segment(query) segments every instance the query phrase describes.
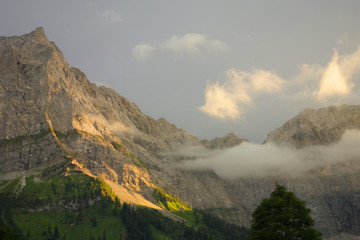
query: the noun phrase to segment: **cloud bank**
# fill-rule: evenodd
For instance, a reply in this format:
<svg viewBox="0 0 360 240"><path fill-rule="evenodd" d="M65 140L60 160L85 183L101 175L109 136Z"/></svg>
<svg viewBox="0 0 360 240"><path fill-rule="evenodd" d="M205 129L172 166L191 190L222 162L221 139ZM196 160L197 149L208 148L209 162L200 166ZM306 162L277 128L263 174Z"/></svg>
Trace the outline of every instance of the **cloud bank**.
<svg viewBox="0 0 360 240"><path fill-rule="evenodd" d="M205 92L205 104L198 109L209 115L223 119L228 119L226 118L235 119L241 117L245 112L249 106L253 105L253 99L256 95L265 93L270 94L276 93L283 89L285 81L274 73L273 72L256 69L252 72L238 71L234 69L230 69L225 72L226 77L224 83L217 82L213 84L208 82Z"/></svg>
<svg viewBox="0 0 360 240"><path fill-rule="evenodd" d="M195 152L192 148L189 154L196 160L187 160L178 165L186 170L214 170L220 177L227 178L252 177L259 177L285 175L292 176L306 172L310 170L319 168L338 163L342 163L351 160L360 160L360 130L351 130L346 132L338 143L328 146L315 146L297 150L291 147L277 146L273 144L266 144L262 145L250 143L245 143L229 149L212 151L203 148L201 152L198 148Z"/></svg>
<svg viewBox="0 0 360 240"><path fill-rule="evenodd" d="M226 44L216 39L212 39L203 34L193 33L188 33L182 36L174 35L158 44L143 43L136 45L133 49L133 55L134 59L138 61L142 61L148 58L152 54L156 51L162 50L163 51L170 52L178 56L186 54L191 55L198 54L202 52L224 52L229 50Z"/></svg>

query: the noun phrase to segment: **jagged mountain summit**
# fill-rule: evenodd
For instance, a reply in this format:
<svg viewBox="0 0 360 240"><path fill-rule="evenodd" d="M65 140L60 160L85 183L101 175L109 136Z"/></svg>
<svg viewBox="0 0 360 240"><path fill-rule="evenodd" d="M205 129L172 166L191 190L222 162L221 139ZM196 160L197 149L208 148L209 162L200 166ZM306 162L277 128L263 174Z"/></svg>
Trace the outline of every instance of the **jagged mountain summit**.
<svg viewBox="0 0 360 240"><path fill-rule="evenodd" d="M34 32L20 36L0 37L0 181L6 182L20 177L17 193L26 187L28 177L37 175L41 169L54 168L64 163L74 165L76 170L93 177L102 177L113 190L121 201L163 210L154 197L154 189L163 189L195 207L202 208L238 225L249 226L251 213L263 197L267 196L274 187L274 182L279 182L305 200L313 211L316 227L324 233L325 237L333 237L340 233L360 235L359 222L360 222L358 196L360 185L357 180L360 176L360 168L357 161L317 169L300 176L278 176L241 178L229 180L219 178L213 170L186 170L178 167L177 162L193 158L183 152L190 147L205 149L223 149L236 146L247 140L239 138L233 134L209 141L202 141L163 119L156 120L143 114L136 105L113 90L103 86L99 87L88 81L84 73L68 64L62 53L53 42L48 41L42 28L37 28ZM278 144L291 144L298 148L320 144L325 145L338 140L346 129L359 128L359 106L344 106L314 110L306 110L280 128L270 133L266 142L274 142Z"/></svg>
<svg viewBox="0 0 360 240"><path fill-rule="evenodd" d="M351 129L360 129L360 106L356 105L342 105L340 106L333 106L316 110L308 108L304 110L296 116L288 121L281 127L269 133L268 137L265 142L273 142L279 144L290 144L298 148L316 145L327 145L340 140L345 131Z"/></svg>

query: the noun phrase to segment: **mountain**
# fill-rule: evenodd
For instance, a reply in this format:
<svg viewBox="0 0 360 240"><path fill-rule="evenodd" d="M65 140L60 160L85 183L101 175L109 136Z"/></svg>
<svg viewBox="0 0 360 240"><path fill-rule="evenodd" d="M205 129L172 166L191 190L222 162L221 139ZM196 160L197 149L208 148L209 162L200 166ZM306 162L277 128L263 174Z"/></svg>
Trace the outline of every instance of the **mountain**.
<svg viewBox="0 0 360 240"><path fill-rule="evenodd" d="M279 144L289 144L295 146L296 148L300 148L317 145L327 145L340 140L345 131L351 129L360 129L360 106L342 105L340 106L333 106L316 110L308 108L303 111L293 118L288 121L281 127L269 133L265 142L273 142Z"/></svg>
<svg viewBox="0 0 360 240"><path fill-rule="evenodd" d="M314 216L317 221L318 228L322 230L325 236L335 235L341 233L338 238L334 237L333 239L356 239L360 232L358 227L360 219L359 212L360 206L358 202L358 194L360 190L360 186L357 180L360 176L360 156L354 159L348 160L321 168L313 170L304 176L281 180L297 188L296 192L310 203L314 207L313 212ZM328 146L330 147L339 142L346 130L360 130L360 105L342 105L316 109L318 110L308 108L304 110L277 129L269 133L265 143L274 143L281 146L292 146L298 149L307 149L316 146Z"/></svg>
<svg viewBox="0 0 360 240"><path fill-rule="evenodd" d="M3 172L19 171L24 175L32 174L33 170L45 168L63 162L71 161L88 174L92 176L102 176L121 193L120 199L132 203L153 206L147 199L151 199L151 193L156 185L184 197L194 205L204 207L232 205L214 173L203 172L201 176L175 168L173 163L190 157L179 154L169 154L184 146L203 146L201 141L163 119L155 120L143 114L136 105L107 87L99 87L87 80L85 74L79 70L68 65L59 49L47 39L42 28L38 28L33 32L20 36L1 38L0 83L0 109L1 113L0 132L1 145L0 150L1 161L0 167ZM212 190L215 186L219 189L215 194ZM204 181L205 176L209 177Z"/></svg>
<svg viewBox="0 0 360 240"><path fill-rule="evenodd" d="M64 203L63 197L68 193L62 187L68 181L74 184L81 184L86 190L90 180L55 180L58 176L86 175L92 178L100 177L112 190L121 203L128 203L138 206L144 206L159 210L169 218L189 222L196 215L178 217L186 212L183 205L169 201L179 207L169 207L158 199L173 199L175 193L196 207L222 206L231 204L213 172L202 172L200 176L174 167L177 161L190 158L186 155L170 154L185 146L195 146L204 147L200 140L162 118L155 120L143 114L136 105L107 87L99 87L87 80L85 74L78 69L69 66L59 48L47 39L41 27L30 33L18 36L0 38L0 172L1 189L6 198L1 200L6 202L9 197L20 206L24 206L34 201L30 196L35 195L43 206L36 205L26 211L61 210L71 209L79 212L83 206L95 201L100 195L88 200L89 192L84 192L85 203L76 198L69 197L70 202ZM49 203L38 198L48 199L49 194L40 194L41 190L33 186L34 182L38 183L56 181L60 184L50 183L51 189L55 189ZM15 229L25 225L13 223L20 214L8 217L7 212L12 205L2 210L7 223ZM162 188L171 193L159 198L155 193ZM26 204L18 203L19 198L27 199ZM220 189L217 193L213 193L214 186ZM78 195L70 192L70 196Z"/></svg>
<svg viewBox="0 0 360 240"><path fill-rule="evenodd" d="M228 133L226 136L222 137L217 137L209 141L207 140L203 140L201 141L203 145L210 149L221 149L230 148L238 145L244 142L249 142L248 139L242 139L237 136L233 133Z"/></svg>
<svg viewBox="0 0 360 240"><path fill-rule="evenodd" d="M242 177L235 179L222 179L212 169L188 170L178 167L182 160L194 160L200 152L222 151L247 141L232 134L212 140L200 140L162 118L157 120L145 115L135 104L109 88L89 82L84 73L68 64L59 48L47 39L41 27L30 33L11 37L0 37L0 189L1 203L0 215L7 226L26 235L27 229L36 227L31 222L41 221L38 225L46 226L45 219L51 223L50 230L38 229L36 234L44 237L55 232L54 227L57 223L60 232L74 231L73 226L79 226L79 236L87 231L97 236L103 234L90 227L95 216L99 215L102 222L114 221L121 227L105 229L109 237L110 231L120 234L127 229L124 219L115 218L120 210L119 204L128 203L146 212L139 211L139 219L151 219L144 225L159 236L171 238L161 217L153 219L149 215L157 216L156 210L162 212L181 234L190 233L191 226L202 229L207 235L210 231L204 220L209 213L217 214L222 219L240 226L249 227L251 214L261 200L273 190L275 181L284 185L307 203L316 222L316 227L328 238L346 235L346 237L360 235L358 194L360 190L359 178L360 168L358 162L354 160L313 170L303 174L260 177ZM346 129L357 128L359 106L343 106L314 110L306 110L269 135L266 143L289 144L299 148L316 145L326 145L338 140ZM115 219L104 214L114 212ZM191 209L202 209L197 212ZM219 223L211 225L223 226Z"/></svg>

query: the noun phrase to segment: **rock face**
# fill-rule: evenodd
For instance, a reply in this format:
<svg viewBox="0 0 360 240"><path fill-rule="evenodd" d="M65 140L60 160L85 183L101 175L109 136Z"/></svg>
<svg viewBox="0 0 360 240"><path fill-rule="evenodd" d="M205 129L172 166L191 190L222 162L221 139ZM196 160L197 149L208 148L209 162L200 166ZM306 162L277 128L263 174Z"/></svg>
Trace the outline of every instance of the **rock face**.
<svg viewBox="0 0 360 240"><path fill-rule="evenodd" d="M202 141L163 119L155 120L143 114L137 106L111 89L97 86L87 80L85 74L79 70L68 65L59 49L47 39L41 27L32 32L21 36L0 37L0 180L21 173L30 173L34 170L48 167L61 162L71 162L84 172L92 176L102 176L119 195L121 200L136 204L154 207L152 195L154 187L160 187L197 207L207 209L236 224L249 226L251 214L261 200L273 190L275 181L283 184L296 193L298 197L306 201L313 212L317 227L328 237L341 233L359 235L360 211L359 197L360 189L360 167L357 161L349 162L314 170L302 176L290 176L255 178L242 178L231 180L220 179L213 171L189 171L176 167L179 160L190 159L187 155L178 154L178 149L189 146L223 149L227 147L232 147L247 140L241 139L232 134L209 141ZM280 128L270 133L267 142L274 142L280 144L291 144L299 148L319 144L328 144L339 139L345 130L351 128L359 128L360 106L343 106L317 110L306 110Z"/></svg>
<svg viewBox="0 0 360 240"><path fill-rule="evenodd" d="M342 106L333 106L316 110L312 109L306 109L279 128L269 133L268 137L265 142L273 142L279 144L290 144L298 148L316 145L326 145L338 141L346 130L351 129L360 129L360 106L340 105Z"/></svg>
<svg viewBox="0 0 360 240"><path fill-rule="evenodd" d="M202 144L208 148L211 149L221 149L230 148L240 144L244 142L248 142L248 139L242 139L237 136L233 133L230 133L223 137L217 137L213 139L210 141L206 140L202 140Z"/></svg>
<svg viewBox="0 0 360 240"><path fill-rule="evenodd" d="M119 185L119 192L126 194L119 198L138 204L144 203L130 196L138 194L152 201L152 192L155 185L164 188L173 194L177 194L195 206L211 207L234 206L215 174L211 172L192 173L173 167L175 162L188 157L163 154L177 150L180 146L202 146L201 142L195 137L163 119L155 120L143 114L137 106L111 89L97 86L87 80L85 74L79 70L68 65L61 52L54 43L47 39L42 28L38 28L33 32L20 36L0 37L0 172L25 171L48 167L63 161L74 162L85 172L91 175L100 176ZM219 190L213 192L214 187Z"/></svg>

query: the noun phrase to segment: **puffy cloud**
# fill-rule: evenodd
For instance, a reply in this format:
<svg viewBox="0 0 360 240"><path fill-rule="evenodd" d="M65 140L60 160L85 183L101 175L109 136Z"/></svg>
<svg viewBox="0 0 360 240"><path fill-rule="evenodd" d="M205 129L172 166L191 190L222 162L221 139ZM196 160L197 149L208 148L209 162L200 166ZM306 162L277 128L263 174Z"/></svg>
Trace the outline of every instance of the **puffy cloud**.
<svg viewBox="0 0 360 240"><path fill-rule="evenodd" d="M284 81L284 80L279 77L275 74L271 72L259 69L254 72L255 73L239 72L242 73L244 77L250 79L250 88L253 92L260 93L264 92L268 93L272 93L280 91L283 87L285 82Z"/></svg>
<svg viewBox="0 0 360 240"><path fill-rule="evenodd" d="M325 102L330 98L337 97L348 96L351 92L354 85L352 81L353 75L360 71L360 46L353 54L339 56L337 51L335 50L331 60L323 72L320 83L317 90L313 92L315 97L317 101Z"/></svg>
<svg viewBox="0 0 360 240"><path fill-rule="evenodd" d="M137 45L133 48L132 52L134 59L136 59L138 61L142 61L147 59L156 49L154 46L148 43L142 43Z"/></svg>
<svg viewBox="0 0 360 240"><path fill-rule="evenodd" d="M307 107L311 106L318 107L327 104L339 104L345 100L349 103L356 104L358 103L360 98L359 91L360 93L359 82L354 81L360 72L360 44L356 51L347 55L340 55L336 49L330 61L324 66L317 64L303 64L299 66L299 73L289 80L284 94L279 97L295 102L306 104Z"/></svg>
<svg viewBox="0 0 360 240"><path fill-rule="evenodd" d="M305 86L308 87L310 83L311 85L315 82L316 84L318 80L321 79L323 73L325 69L325 68L318 64L301 64L303 65L299 66L299 71L300 71L293 79L295 85Z"/></svg>
<svg viewBox="0 0 360 240"><path fill-rule="evenodd" d="M294 102L300 102L305 103L309 106L313 106L318 107L324 104L338 104L345 99L349 103L351 102L355 104L359 101L359 84L354 81L355 77L360 71L360 45L357 50L351 54L347 55L339 55L336 49L331 59L325 67L318 64L303 64L299 66L299 73L290 80L286 90L281 97Z"/></svg>
<svg viewBox="0 0 360 240"><path fill-rule="evenodd" d="M344 163L347 161L359 160L360 150L358 147L360 143L360 130L350 130L345 133L340 141L332 145L324 146L314 146L298 150L290 147L282 146L281 147L270 143L264 145L249 143L243 143L230 149L220 150L208 150L204 148L202 150L192 151L189 157L196 160L188 160L179 164L180 167L191 170L214 170L220 176L226 178L232 178L256 176L256 177L285 175L292 176L316 169L339 163Z"/></svg>
<svg viewBox="0 0 360 240"><path fill-rule="evenodd" d="M122 22L123 20L120 15L121 14L119 14L113 10L111 9L112 10L108 10L103 13L103 18L104 16L108 24L119 23L117 22Z"/></svg>
<svg viewBox="0 0 360 240"><path fill-rule="evenodd" d="M259 94L266 93L270 94L278 92L284 88L285 81L272 72L257 69L252 72L238 71L234 69L230 69L225 72L226 78L223 84L217 82L213 84L208 82L205 92L205 104L198 109L209 115L223 119L235 119L241 117L248 107L253 104L253 98Z"/></svg>
<svg viewBox="0 0 360 240"><path fill-rule="evenodd" d="M339 64L338 59L338 55L336 51L332 57L332 61L328 65L322 76L318 90L313 93L318 101L325 101L329 98L335 96L340 96L349 94L351 90L351 85L348 81L348 79L343 73Z"/></svg>
<svg viewBox="0 0 360 240"><path fill-rule="evenodd" d="M238 118L245 111L239 106L238 102L241 102L247 104L251 102L250 96L244 91L239 95L237 96L226 86L222 86L217 82L214 84L209 84L208 82L205 92L205 104L198 108L202 111L207 114L223 119L229 118L234 119Z"/></svg>
<svg viewBox="0 0 360 240"><path fill-rule="evenodd" d="M203 46L206 42L206 38L204 35L192 33L188 33L181 37L177 35L174 35L165 41L162 45L163 48L169 50L173 52L179 53L181 52L194 53L199 52L201 46Z"/></svg>

